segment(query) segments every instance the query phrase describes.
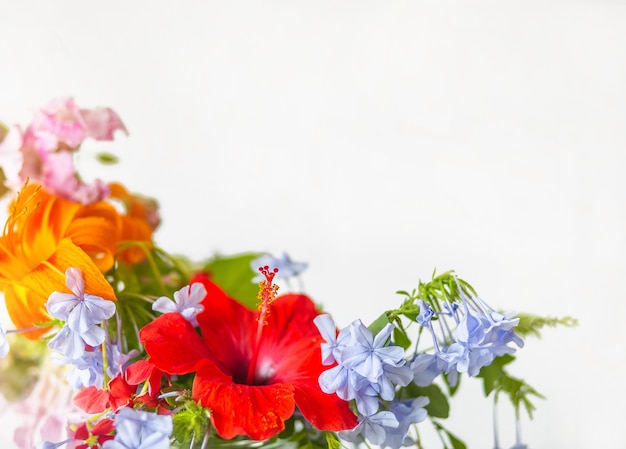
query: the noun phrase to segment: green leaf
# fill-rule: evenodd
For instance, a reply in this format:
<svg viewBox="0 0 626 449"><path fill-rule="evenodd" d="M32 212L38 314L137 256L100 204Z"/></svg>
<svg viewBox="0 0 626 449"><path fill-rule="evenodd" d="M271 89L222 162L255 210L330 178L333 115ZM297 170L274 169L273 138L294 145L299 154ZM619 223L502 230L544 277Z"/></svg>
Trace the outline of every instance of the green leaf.
<svg viewBox="0 0 626 449"><path fill-rule="evenodd" d="M482 378L484 391L486 397L494 390L497 398L500 392L506 393L518 416L522 405L532 420L532 414L535 409L534 405L530 399L531 395L544 400L544 396L537 391L523 380L518 378L513 377L506 372L504 366L512 362L516 358L511 355L505 355L496 358L490 365L483 367L477 377Z"/></svg>
<svg viewBox="0 0 626 449"><path fill-rule="evenodd" d="M386 312L384 312L368 326L368 329L375 335L379 333L389 322Z"/></svg>
<svg viewBox="0 0 626 449"><path fill-rule="evenodd" d="M510 376L507 376L502 379L498 390L501 391L506 392L516 411L516 416L519 416L520 408L523 405L528 415L532 420L533 417L533 412L536 408L530 399L530 396L534 396L541 399L545 399L545 397L524 381L521 379Z"/></svg>
<svg viewBox="0 0 626 449"><path fill-rule="evenodd" d="M443 425L436 421L432 421L433 424L437 431L445 433L446 436L452 446L452 449L467 449L466 444L456 436L446 429ZM445 446L445 441L444 444Z"/></svg>
<svg viewBox="0 0 626 449"><path fill-rule="evenodd" d="M207 432L209 431L208 419L209 411L201 406L196 404L192 401L185 404L183 408L173 415L173 435L181 448L193 449L200 448Z"/></svg>
<svg viewBox="0 0 626 449"><path fill-rule="evenodd" d="M245 253L238 255L225 257L223 256L218 256L204 265L203 269L209 273L212 280L220 286L225 291L227 295L237 300L248 307L252 309L256 308L257 302L258 284L251 281L257 274L251 269L251 262L263 253Z"/></svg>
<svg viewBox="0 0 626 449"><path fill-rule="evenodd" d="M336 434L331 432L324 432L326 439L327 444L329 449L340 449L341 445L341 444Z"/></svg>
<svg viewBox="0 0 626 449"><path fill-rule="evenodd" d="M493 390L497 388L503 378L508 374L504 371L503 367L515 360L514 356L507 354L495 358L490 365L482 367L477 377L482 378L483 380L483 388L485 396L488 396Z"/></svg>
<svg viewBox="0 0 626 449"><path fill-rule="evenodd" d="M429 399L429 404L425 408L427 411L429 416L444 419L449 416L449 404L446 396L441 390L438 385L434 384L425 387L421 387L411 383L406 387L401 389L398 396L404 399L410 399L422 396L427 396Z"/></svg>
<svg viewBox="0 0 626 449"><path fill-rule="evenodd" d="M114 155L109 153L101 152L96 155L96 159L101 163L103 164L110 165L115 164L119 162L119 158L118 157Z"/></svg>
<svg viewBox="0 0 626 449"><path fill-rule="evenodd" d="M578 320L568 316L559 318L555 317L543 317L535 315L523 313L517 315L520 319L519 323L515 328L516 333L522 336L532 335L536 337L541 337L541 330L545 327L554 327L559 326L574 327L578 325Z"/></svg>
<svg viewBox="0 0 626 449"><path fill-rule="evenodd" d="M411 341L408 336L400 320L397 320L398 325L394 328L393 335L394 336L393 340L396 345L401 347L406 350L410 347Z"/></svg>
<svg viewBox="0 0 626 449"><path fill-rule="evenodd" d="M464 442L457 438L455 435L448 431L446 431L446 435L447 435L452 445L453 449L467 449L467 447Z"/></svg>
<svg viewBox="0 0 626 449"><path fill-rule="evenodd" d="M457 392L460 387L461 381L463 376L460 373L458 374L456 384L453 386L451 386L449 380L448 375L444 373L443 378L447 387L448 387L449 395L451 398Z"/></svg>

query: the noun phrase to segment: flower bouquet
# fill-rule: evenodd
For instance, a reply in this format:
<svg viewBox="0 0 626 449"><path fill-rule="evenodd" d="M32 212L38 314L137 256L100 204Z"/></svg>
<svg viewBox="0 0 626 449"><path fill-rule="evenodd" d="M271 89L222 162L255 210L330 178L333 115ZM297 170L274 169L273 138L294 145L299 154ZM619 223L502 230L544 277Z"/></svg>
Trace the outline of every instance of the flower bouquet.
<svg viewBox="0 0 626 449"><path fill-rule="evenodd" d="M509 375L507 368L526 335L537 334L544 325L571 324L572 320L501 313L481 298L473 287L452 271L437 274L411 291L399 291L398 307L384 312L368 326L358 319L342 329L308 295L291 286L308 265L257 251L196 261L170 254L155 244L153 234L160 222L157 200L128 191L120 182L84 181L73 164L82 144L92 140L110 141L127 128L111 108L80 109L71 98L57 98L34 113L30 124L0 128L3 194L11 195L8 217L0 241L0 286L11 323L0 327L0 356L4 357L0 380L8 411L25 416L14 438L19 447L121 449L267 447L335 448L360 444L387 447L424 446L419 432L424 425L434 429L444 448L464 449L466 444L443 424L449 412L449 400L458 390L461 375L482 379L485 395L509 397L519 418L521 408L532 414L532 398L542 396L524 381ZM101 154L102 163L116 162L109 154ZM525 447L518 437L515 448Z"/></svg>

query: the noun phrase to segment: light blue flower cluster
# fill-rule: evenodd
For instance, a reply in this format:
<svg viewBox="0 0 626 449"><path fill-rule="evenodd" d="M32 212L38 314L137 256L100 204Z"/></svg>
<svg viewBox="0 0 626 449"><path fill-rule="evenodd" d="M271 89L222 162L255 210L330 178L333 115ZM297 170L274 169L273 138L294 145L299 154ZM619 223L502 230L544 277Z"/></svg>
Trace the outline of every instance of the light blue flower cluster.
<svg viewBox="0 0 626 449"><path fill-rule="evenodd" d="M74 389L79 389L93 386L99 389L104 388L104 357L101 350L87 350L78 358L73 358L62 355L58 353L52 353L51 360L57 365L70 367L65 376L69 386ZM109 378L115 378L120 374L130 360L139 354L138 350L133 350L126 354L120 351L118 345L107 342L106 346L107 356L107 364L106 371Z"/></svg>
<svg viewBox="0 0 626 449"><path fill-rule="evenodd" d="M102 322L112 317L115 312L115 305L113 301L108 301L96 296L85 293L85 285L81 270L77 268L71 267L66 270L66 285L73 294L54 292L50 295L45 306L51 316L67 323L61 329L48 343L48 347L72 359L78 359L85 353L85 345L95 347L103 343L105 339L105 331L101 326Z"/></svg>
<svg viewBox="0 0 626 449"><path fill-rule="evenodd" d="M74 294L54 292L49 296L46 307L51 316L67 323L59 331L48 343L48 347L58 352L53 353L51 357L52 361L61 366L68 365L72 368L66 373L66 379L71 387L75 389L92 386L103 389L104 377L104 356L100 346L107 340L105 331L101 326L102 322L112 317L115 312L115 302L105 300L99 297L85 293L85 286L81 271L77 268L67 268L66 273L66 285ZM139 353L136 349L127 354L123 354L117 346L107 342L105 346L107 357L107 373L110 378L116 377L127 362Z"/></svg>
<svg viewBox="0 0 626 449"><path fill-rule="evenodd" d="M523 341L513 330L520 320L510 315L501 315L480 298L467 293L457 284L462 304L445 302L441 310L434 310L430 304L418 299L420 311L416 321L430 332L433 341L434 353L418 353L409 364L414 373L414 382L420 386L430 385L437 376L444 373L448 376L448 382L452 385L456 385L459 373L466 373L470 376L477 376L482 367L489 365L498 356L515 352L515 348L508 345L512 343L523 348Z"/></svg>
<svg viewBox="0 0 626 449"><path fill-rule="evenodd" d="M385 444L395 449L400 447L404 444L409 425L425 420L426 412L423 408L428 402L428 398L422 397L406 402L395 400L396 386L406 386L413 380L413 372L406 364L404 349L400 347L388 344L393 328L393 324L388 324L374 337L372 333L360 320L356 320L337 334L337 329L333 319L328 315L324 314L316 317L314 321L326 343L322 343L322 362L326 365L337 365L322 373L319 378L320 389L329 394L336 393L340 398L349 401L354 400L360 416L358 425L354 429L338 433L346 441L359 441L363 438L374 444ZM380 411L382 403L386 409Z"/></svg>
<svg viewBox="0 0 626 449"><path fill-rule="evenodd" d="M134 409L129 407L125 407L117 412L115 416L115 427L116 433L114 439L106 441L102 446L103 449L170 449L170 436L173 430L172 415L159 415L155 413Z"/></svg>

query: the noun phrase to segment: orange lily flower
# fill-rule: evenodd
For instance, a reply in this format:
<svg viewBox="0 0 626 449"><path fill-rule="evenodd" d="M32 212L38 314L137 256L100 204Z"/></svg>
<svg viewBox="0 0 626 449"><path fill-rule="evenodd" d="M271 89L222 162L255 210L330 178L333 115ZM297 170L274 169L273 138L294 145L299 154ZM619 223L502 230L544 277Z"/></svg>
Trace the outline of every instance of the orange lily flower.
<svg viewBox="0 0 626 449"><path fill-rule="evenodd" d="M121 216L121 230L120 241L133 241L152 242L153 232L159 224L160 220L157 209L158 205L155 200L131 194L124 186L118 183L109 183L110 191L110 198L121 202L127 214ZM132 264L140 262L145 259L146 255L142 249L137 247L133 247L123 251L118 254L118 258L125 263Z"/></svg>
<svg viewBox="0 0 626 449"><path fill-rule="evenodd" d="M119 239L121 217L113 206L102 201L86 205L68 201L52 195L36 184L27 184L18 195L11 208L11 213L5 225L3 234L0 238L0 289L4 294L8 313L16 328L28 328L50 320L44 305L52 291L68 292L65 282L65 270L70 267L79 267L84 275L86 292L110 300L115 300L113 289L101 273L111 268L114 262L115 246ZM24 334L34 340L48 329L38 329Z"/></svg>

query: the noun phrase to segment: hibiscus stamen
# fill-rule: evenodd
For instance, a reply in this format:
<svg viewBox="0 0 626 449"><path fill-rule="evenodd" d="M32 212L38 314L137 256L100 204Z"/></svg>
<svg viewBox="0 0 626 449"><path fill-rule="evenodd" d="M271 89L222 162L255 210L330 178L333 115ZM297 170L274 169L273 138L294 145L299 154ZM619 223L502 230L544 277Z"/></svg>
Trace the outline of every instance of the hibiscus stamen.
<svg viewBox="0 0 626 449"><path fill-rule="evenodd" d="M259 268L260 271L266 279L259 283L259 291L257 295L259 302L259 313L257 317L257 329L253 352L246 379L248 385L252 385L255 378L255 374L258 356L259 343L261 340L263 329L267 324L270 311L270 306L276 297L279 286L272 283L276 273L279 271L277 267L270 270L268 264Z"/></svg>
<svg viewBox="0 0 626 449"><path fill-rule="evenodd" d="M275 298L279 287L275 284L273 284L273 280L279 269L275 268L270 271L268 265L259 268L259 271L265 276L265 280L259 283L259 291L257 295L259 311L258 321L260 326L263 326L267 324L267 319L269 316L270 311L269 307Z"/></svg>

